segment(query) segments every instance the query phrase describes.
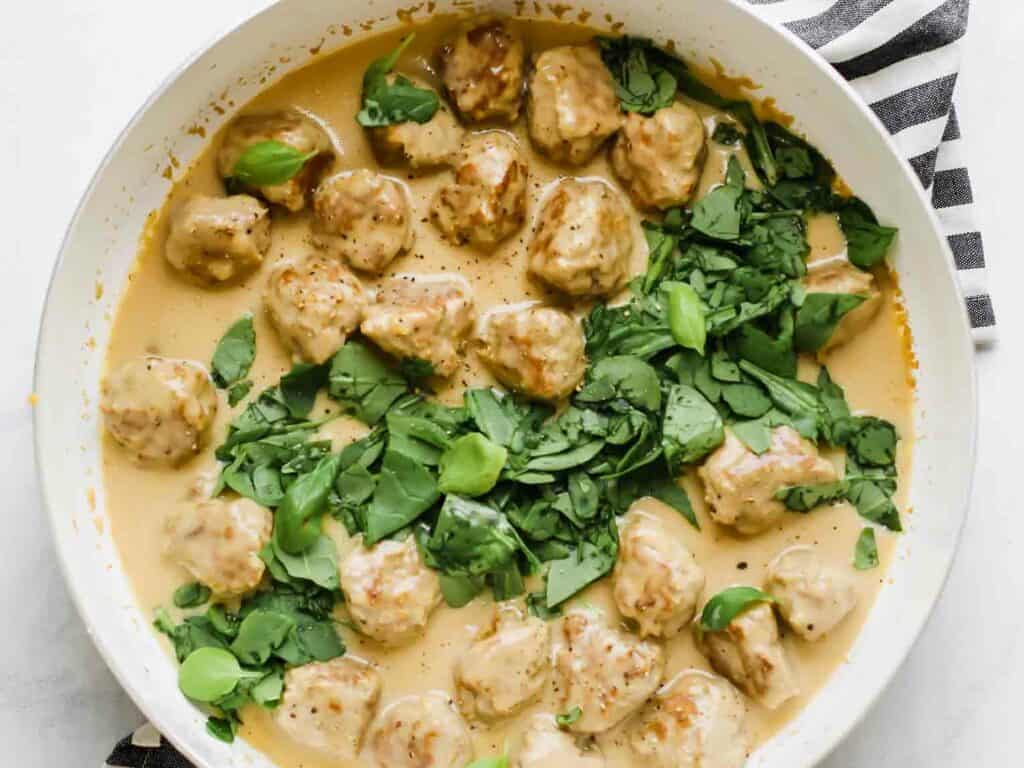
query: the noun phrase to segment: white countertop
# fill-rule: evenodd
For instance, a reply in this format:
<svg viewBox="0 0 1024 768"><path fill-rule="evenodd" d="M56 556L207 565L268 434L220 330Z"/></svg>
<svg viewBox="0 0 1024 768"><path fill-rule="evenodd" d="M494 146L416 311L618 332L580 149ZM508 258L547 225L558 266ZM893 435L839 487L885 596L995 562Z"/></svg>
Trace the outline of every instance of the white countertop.
<svg viewBox="0 0 1024 768"><path fill-rule="evenodd" d="M139 724L142 718L101 662L68 599L44 522L33 463L29 396L37 324L48 279L67 221L105 151L144 99L188 53L268 2L264 0L177 0L173 2L36 0L7 5L0 37L0 165L5 180L0 185L0 252L3 264L0 327L6 374L0 377L0 495L8 522L0 538L0 745L18 768L58 768L63 765L99 766L114 742ZM1020 140L1024 103L1017 92L1024 76L1024 5L1014 0L974 2L967 51L959 86L961 124L966 137L1002 339L997 347L978 354L981 401L980 453L970 517L949 583L920 642L880 702L826 764L828 768L899 766L906 768L986 767L1018 764L1019 696L1024 683L1023 569L1024 515L1006 473L1020 472L1021 376L1024 369L1024 305L1012 286L1024 286L1020 231Z"/></svg>

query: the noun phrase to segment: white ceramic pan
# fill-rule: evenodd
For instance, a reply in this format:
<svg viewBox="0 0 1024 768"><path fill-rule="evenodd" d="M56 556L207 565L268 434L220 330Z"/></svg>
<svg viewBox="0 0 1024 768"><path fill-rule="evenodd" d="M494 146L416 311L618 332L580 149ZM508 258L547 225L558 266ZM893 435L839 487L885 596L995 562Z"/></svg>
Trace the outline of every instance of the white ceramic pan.
<svg viewBox="0 0 1024 768"><path fill-rule="evenodd" d="M202 768L270 765L243 742L227 746L206 735L203 716L177 692L176 668L149 628L151 617L139 611L106 527L99 465L98 384L112 317L148 213L159 207L170 183L161 174L170 154L186 165L204 143L186 129L206 117L214 128L232 116L210 111L224 91L239 106L259 91L261 77L279 78L319 55L350 42L366 21L381 29L395 25L406 0L284 0L237 28L194 57L158 90L125 130L102 163L69 228L51 283L41 329L36 370L36 448L42 483L60 561L80 613L104 658L136 703L171 741ZM892 257L904 290L918 361L917 440L910 499L913 511L886 584L849 659L804 713L755 754L749 765L792 768L815 764L848 732L884 688L919 634L946 578L964 518L974 460L976 410L972 350L946 244L916 177L899 157L880 123L836 74L793 36L758 20L743 4L720 0L589 0L575 4L593 12L591 19L612 18L632 34L675 40L679 53L700 63L714 56L729 72L752 76L785 112L798 116L795 127L826 153L855 191L901 230ZM508 14L534 5L512 1L480 4ZM434 12L466 8L465 0L441 0ZM107 289L97 297L97 280Z"/></svg>

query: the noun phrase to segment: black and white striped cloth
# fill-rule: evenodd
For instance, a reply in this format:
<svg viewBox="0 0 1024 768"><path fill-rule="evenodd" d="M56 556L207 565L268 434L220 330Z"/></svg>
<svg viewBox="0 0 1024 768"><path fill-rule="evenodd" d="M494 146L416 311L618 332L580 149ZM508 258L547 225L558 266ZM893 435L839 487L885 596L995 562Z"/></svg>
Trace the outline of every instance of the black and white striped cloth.
<svg viewBox="0 0 1024 768"><path fill-rule="evenodd" d="M984 344L995 340L995 317L987 286L983 241L975 221L972 190L954 104L954 93L968 17L969 0L748 0L762 18L786 26L835 67L878 115L926 189L931 188L932 201L952 251L976 344Z"/></svg>
<svg viewBox="0 0 1024 768"><path fill-rule="evenodd" d="M953 99L960 58L960 45L966 29L969 0L748 0L763 18L786 26L837 68L878 115L926 188L931 188L933 204L950 243L976 342L987 343L995 338L995 318L987 289L982 238L974 222L972 189L964 158ZM106 761L109 768L191 768L190 764L148 723L120 742Z"/></svg>

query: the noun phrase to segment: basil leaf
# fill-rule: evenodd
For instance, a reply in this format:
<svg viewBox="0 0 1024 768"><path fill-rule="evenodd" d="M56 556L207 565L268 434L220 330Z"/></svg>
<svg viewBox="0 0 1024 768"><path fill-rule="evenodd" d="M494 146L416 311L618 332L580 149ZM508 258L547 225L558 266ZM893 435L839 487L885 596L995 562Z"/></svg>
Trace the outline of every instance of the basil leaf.
<svg viewBox="0 0 1024 768"><path fill-rule="evenodd" d="M440 456L440 474L438 486L441 492L460 494L470 496L479 496L490 491L497 482L508 456L508 450L478 433L472 433L459 438Z"/></svg>
<svg viewBox="0 0 1024 768"><path fill-rule="evenodd" d="M668 281L660 284L666 295L668 324L673 337L679 345L696 351L700 356L704 354L707 331L703 304L700 298L690 285L680 282Z"/></svg>
<svg viewBox="0 0 1024 768"><path fill-rule="evenodd" d="M700 620L700 627L705 631L720 631L726 628L735 617L754 605L761 602L774 602L774 598L758 589L747 586L735 586L727 588L713 596L704 606Z"/></svg>
<svg viewBox="0 0 1024 768"><path fill-rule="evenodd" d="M879 562L879 557L874 529L870 527L865 527L859 535L855 546L854 561L854 567L858 570L869 570L878 566Z"/></svg>
<svg viewBox="0 0 1024 768"><path fill-rule="evenodd" d="M670 387L665 412L663 426L662 447L671 472L677 473L684 464L692 463L702 458L720 445L724 439L723 423L716 409L695 389L686 385L680 384Z"/></svg>
<svg viewBox="0 0 1024 768"><path fill-rule="evenodd" d="M207 602L210 598L212 594L211 590L207 587L197 582L193 582L182 585L173 594L173 602L176 607L183 609L197 607Z"/></svg>
<svg viewBox="0 0 1024 768"><path fill-rule="evenodd" d="M320 536L323 514L326 510L328 497L339 470L340 462L338 455L324 457L312 471L301 476L289 486L275 515L273 534L276 548L293 555L300 555L314 545Z"/></svg>
<svg viewBox="0 0 1024 768"><path fill-rule="evenodd" d="M306 162L317 154L317 150L307 153L303 153L291 146L275 140L266 140L248 146L233 166L230 178L237 183L252 187L273 186L283 184L291 179L301 171Z"/></svg>
<svg viewBox="0 0 1024 768"><path fill-rule="evenodd" d="M397 48L386 56L373 61L364 73L362 93L362 107L355 119L364 127L378 127L406 122L427 123L440 108L440 98L432 89L418 87L407 78L399 75L389 80L388 76L402 54L414 38L414 33L403 38Z"/></svg>
<svg viewBox="0 0 1024 768"><path fill-rule="evenodd" d="M575 706L566 712L555 716L556 724L561 728L565 728L570 726L577 722L583 715L582 709L578 706Z"/></svg>
<svg viewBox="0 0 1024 768"><path fill-rule="evenodd" d="M216 346L211 363L211 376L219 388L231 388L243 381L248 375L256 353L256 340L252 315L246 314L229 327ZM236 403L244 394L234 399Z"/></svg>
<svg viewBox="0 0 1024 768"><path fill-rule="evenodd" d="M364 541L369 546L407 526L433 506L440 496L435 477L426 467L401 453L389 449L385 454L382 468L367 512L366 529Z"/></svg>
<svg viewBox="0 0 1024 768"><path fill-rule="evenodd" d="M784 487L775 492L774 496L777 500L782 501L789 510L799 512L807 512L819 506L832 503L845 498L848 491L848 484L844 481L836 481L814 484Z"/></svg>
<svg viewBox="0 0 1024 768"><path fill-rule="evenodd" d="M846 200L838 209L839 221L847 241L847 252L850 262L862 269L868 269L882 262L898 231L895 227L879 225L873 212L868 205L856 197Z"/></svg>
<svg viewBox="0 0 1024 768"><path fill-rule="evenodd" d="M815 352L827 343L841 319L864 302L866 297L848 294L818 293L808 293L796 314L796 324L794 332L794 341L796 349L803 352Z"/></svg>

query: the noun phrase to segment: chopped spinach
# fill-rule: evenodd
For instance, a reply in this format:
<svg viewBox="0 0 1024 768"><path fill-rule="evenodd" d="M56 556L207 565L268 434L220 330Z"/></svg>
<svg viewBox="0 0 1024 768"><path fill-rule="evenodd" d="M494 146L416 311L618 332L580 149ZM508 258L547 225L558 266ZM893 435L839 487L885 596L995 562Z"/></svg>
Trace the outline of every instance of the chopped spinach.
<svg viewBox="0 0 1024 768"><path fill-rule="evenodd" d="M879 557L874 529L870 527L864 527L859 535L855 546L854 561L854 567L859 570L869 570L878 566L879 562Z"/></svg>
<svg viewBox="0 0 1024 768"><path fill-rule="evenodd" d="M213 354L211 365L211 376L218 387L228 389L230 406L234 406L246 396L252 385L250 381L246 380L256 355L256 338L251 314L247 314L230 326L218 343Z"/></svg>

